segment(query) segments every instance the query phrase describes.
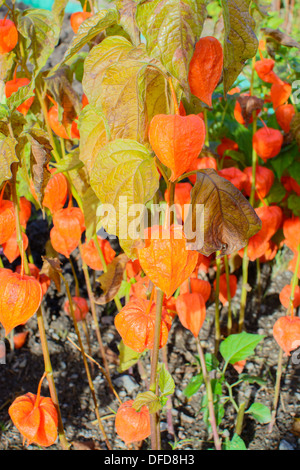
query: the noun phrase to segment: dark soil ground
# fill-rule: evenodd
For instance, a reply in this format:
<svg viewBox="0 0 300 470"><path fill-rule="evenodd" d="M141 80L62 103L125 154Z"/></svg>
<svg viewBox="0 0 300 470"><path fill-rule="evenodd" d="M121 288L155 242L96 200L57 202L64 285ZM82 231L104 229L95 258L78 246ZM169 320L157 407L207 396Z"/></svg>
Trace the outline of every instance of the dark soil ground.
<svg viewBox="0 0 300 470"><path fill-rule="evenodd" d="M74 449L107 449L98 428L94 411L94 406L80 354L66 338L70 337L77 345L77 339L71 319L64 313L63 308L66 297L64 288L59 295L52 285L43 301L44 316L50 353L66 436ZM243 384L238 389L237 402L247 401L249 406L255 399L271 408L273 399L279 348L272 335L272 330L275 320L286 313L279 301L279 294L284 285L290 282L292 274L286 267L291 255L287 250L280 261L262 265L262 295L260 304L255 286L248 296L245 327L246 331L266 335L256 349L256 354L247 361L244 372L262 377L266 381L264 386ZM196 346L192 335L175 319L167 344L169 369L177 385L172 400L173 409L172 414L175 437L169 434L165 413L161 418L162 443L163 449L171 449L169 442L179 441L178 449L199 449L213 448L212 437L208 434L199 405L204 392L204 386L189 400L181 393L196 372L195 362ZM12 401L19 395L29 392L36 393L38 383L44 371L44 364L36 318L32 317L24 327L19 327L15 331L24 330L29 332L27 342L21 349L11 350L7 340L6 365L0 365L0 450L24 450L21 437L9 418L8 409ZM300 364L295 355L289 358L285 357L277 418L272 433L268 433L268 425L261 425L246 415L241 436L249 450L300 450L300 433L296 431L295 422L300 416L300 393L299 386ZM119 336L114 327L115 304L111 303L104 307L96 306L104 343L107 349L112 380L123 402L135 397L137 393L147 389L136 366L122 374L118 372L117 365ZM118 410L118 401L112 394L101 372L94 366L93 380L101 415L108 418L102 421L113 449L127 449L115 433L113 411ZM28 224L27 233L35 263L40 267L45 243L49 237L49 224L38 214L38 218ZM212 298L208 303L206 320L200 335L205 352L214 352L214 317L215 305ZM231 437L234 432L236 413L234 409L229 402L225 408L225 414L219 429L221 435ZM61 40L51 61L58 63L67 47L71 33L67 14ZM90 317L89 326L92 357L102 364L95 332ZM80 295L87 297L84 280L76 251L72 257L77 268L81 288ZM66 278L70 283L73 296L75 288L69 263L62 256L61 260ZM238 314L241 289L241 273L239 269L239 281L237 293L233 300L233 308ZM249 285L256 286L255 263L250 263ZM228 372L228 380L236 380L239 376L232 367ZM213 270L203 277L213 282L214 277ZM42 395L49 396L45 380L43 384ZM226 322L227 308L223 307L221 311L222 318ZM149 377L149 364L147 358L144 363ZM60 449L59 440L50 450ZM148 439L142 447L150 449ZM32 445L27 448L35 451L38 446Z"/></svg>
<svg viewBox="0 0 300 470"><path fill-rule="evenodd" d="M70 337L77 345L77 339L71 319L64 313L63 306L66 299L65 289L59 295L52 285L44 298L43 307L50 353L66 434L74 449L90 448L105 449L105 444L97 426L93 403L80 353L66 338ZM244 372L261 377L266 381L264 386L244 384L238 387L237 402L247 401L249 407L253 400L272 406L279 348L272 335L272 329L276 319L285 313L279 301L278 294L284 285L290 281L292 272L286 270L286 262L291 255L287 250L281 263L262 264L262 299L259 307L256 287L249 293L246 314L246 331L265 335L264 340L256 347L256 354L247 361ZM205 449L214 447L210 436L207 431L200 408L201 399L205 391L204 386L189 400L181 393L196 372L195 362L196 346L192 335L175 318L167 345L169 369L176 383L176 389L172 399L172 416L176 439L180 441L178 449ZM22 438L8 417L8 408L15 397L28 391L36 393L38 383L44 371L44 364L36 318L32 317L25 326L15 329L29 331L28 340L21 349L11 351L7 340L6 365L0 365L0 417L0 450L23 449ZM300 365L295 352L289 359L285 356L280 399L276 422L271 435L268 431L268 425L261 425L246 415L242 436L249 450L300 449L300 440L295 428L295 422L299 415L299 404L300 396L299 383ZM146 385L141 378L137 365L120 375L117 366L119 336L113 324L116 309L111 302L105 308L97 306L101 330L109 359L112 379L122 401L135 397L137 393L146 389ZM113 411L118 410L118 401L110 391L100 370L95 366L93 378L101 415L109 417L102 421L113 449L126 449L125 445L115 433ZM44 247L49 235L48 223L38 213L38 218L28 224L27 230L35 263L40 266ZM207 352L214 352L214 317L215 305L212 298L208 303L206 320L200 334L203 347ZM235 426L236 412L229 402L225 407L225 414L219 429L223 436L232 436ZM92 322L89 317L89 326L92 357L102 365L101 357ZM163 449L170 449L169 442L174 442L174 437L168 433L167 419L163 412L161 422ZM81 288L80 295L87 296L76 250L72 257L77 270ZM62 265L73 294L75 287L69 262L62 257ZM241 283L239 278L238 290L233 300L233 310L238 312ZM255 286L255 264L250 264L250 285ZM234 382L239 374L231 367L227 379ZM220 317L226 322L227 308L223 306ZM215 273L212 269L204 278L213 281ZM42 393L47 397L49 393L44 381ZM150 367L147 357L144 362L149 377ZM49 449L60 449L59 441ZM146 440L142 448L149 448ZM29 449L39 449L34 444Z"/></svg>

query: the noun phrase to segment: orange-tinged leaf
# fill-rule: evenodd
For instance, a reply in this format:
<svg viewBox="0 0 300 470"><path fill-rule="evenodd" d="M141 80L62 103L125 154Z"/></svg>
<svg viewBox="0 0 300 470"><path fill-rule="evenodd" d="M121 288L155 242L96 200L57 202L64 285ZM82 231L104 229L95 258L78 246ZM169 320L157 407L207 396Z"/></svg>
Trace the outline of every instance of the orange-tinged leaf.
<svg viewBox="0 0 300 470"><path fill-rule="evenodd" d="M169 180L174 181L185 172L189 169L193 161L197 159L203 147L205 138L205 127L204 122L199 116L191 114L187 116L158 114L152 118L149 128L149 140L152 148L159 160L165 165L173 171Z"/></svg>
<svg viewBox="0 0 300 470"><path fill-rule="evenodd" d="M95 299L95 303L102 305L107 303L113 299L117 294L121 285L126 265L128 258L125 253L121 253L120 255L114 258L107 268L107 271L102 274L97 280L100 284L103 292L99 297Z"/></svg>
<svg viewBox="0 0 300 470"><path fill-rule="evenodd" d="M144 247L138 250L139 261L144 271L151 281L165 293L169 298L175 291L191 274L195 268L198 260L198 253L194 251L186 249L186 240L181 226L172 225L170 228L164 228L160 226L154 226L146 230L145 239L146 243Z"/></svg>

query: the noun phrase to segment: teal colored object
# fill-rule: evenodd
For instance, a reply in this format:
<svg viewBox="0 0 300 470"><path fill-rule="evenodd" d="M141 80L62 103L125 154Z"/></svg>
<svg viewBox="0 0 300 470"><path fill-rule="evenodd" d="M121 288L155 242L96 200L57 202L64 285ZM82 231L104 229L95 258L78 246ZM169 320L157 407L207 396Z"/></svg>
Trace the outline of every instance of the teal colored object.
<svg viewBox="0 0 300 470"><path fill-rule="evenodd" d="M51 10L54 2L53 0L24 0L24 3L35 8L40 8L48 10ZM78 2L69 1L65 10L67 14L68 13L72 13L77 12L82 10L81 4Z"/></svg>

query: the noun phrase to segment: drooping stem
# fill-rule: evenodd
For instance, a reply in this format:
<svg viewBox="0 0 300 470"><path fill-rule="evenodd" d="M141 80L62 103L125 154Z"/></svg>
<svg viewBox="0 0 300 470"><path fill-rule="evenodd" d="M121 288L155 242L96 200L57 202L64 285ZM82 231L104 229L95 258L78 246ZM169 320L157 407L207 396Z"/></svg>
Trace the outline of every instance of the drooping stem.
<svg viewBox="0 0 300 470"><path fill-rule="evenodd" d="M93 403L94 401L95 412L99 428L103 436L108 449L112 450L111 446L108 440L105 430L101 421L97 399L92 379L86 355L78 326L74 312L72 298L68 283L65 278L61 272L58 272L65 285L70 307L70 311L78 341L86 373L90 390L92 395Z"/></svg>
<svg viewBox="0 0 300 470"><path fill-rule="evenodd" d="M211 426L216 450L221 450L221 444L218 433L214 407L213 393L210 379L209 375L207 371L204 353L202 347L199 336L196 341L197 349L199 357L202 370L203 379L205 384L208 402L209 415L209 419Z"/></svg>
<svg viewBox="0 0 300 470"><path fill-rule="evenodd" d="M163 296L163 292L157 287L156 304L155 331L154 336L154 343L151 356L151 366L150 383L149 390L153 392L153 393L157 393L157 372L159 353L159 349L161 326L162 312ZM159 412L150 415L151 429L151 444L152 450L160 450L160 442L159 419Z"/></svg>
<svg viewBox="0 0 300 470"><path fill-rule="evenodd" d="M231 334L232 326L232 315L231 300L230 281L229 265L228 261L228 257L226 254L224 257L224 261L226 277L227 290L228 306L227 328L227 334L229 335Z"/></svg>
<svg viewBox="0 0 300 470"><path fill-rule="evenodd" d="M217 267L216 276L215 301L215 355L217 355L219 347L219 344L221 340L220 314L220 302L219 297L220 277L221 267L219 255L220 255L220 251L216 252L216 269Z"/></svg>

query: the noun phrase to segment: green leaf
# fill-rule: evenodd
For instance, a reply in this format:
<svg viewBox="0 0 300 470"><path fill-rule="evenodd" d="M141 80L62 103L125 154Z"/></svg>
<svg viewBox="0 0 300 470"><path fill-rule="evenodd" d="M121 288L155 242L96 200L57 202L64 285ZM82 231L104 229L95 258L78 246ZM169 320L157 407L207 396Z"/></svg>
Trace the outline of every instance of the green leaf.
<svg viewBox="0 0 300 470"><path fill-rule="evenodd" d="M46 63L53 51L59 39L60 29L53 16L52 12L42 9L29 8L23 12L18 21L18 29L22 36L26 38L26 45L29 52L29 56L28 58L34 67L34 76L36 76Z"/></svg>
<svg viewBox="0 0 300 470"><path fill-rule="evenodd" d="M296 180L299 185L300 183L300 161L295 161L289 166L288 171L290 175L291 176Z"/></svg>
<svg viewBox="0 0 300 470"><path fill-rule="evenodd" d="M235 433L230 441L229 442L229 438L225 443L224 446L224 450L247 450L245 443L239 435Z"/></svg>
<svg viewBox="0 0 300 470"><path fill-rule="evenodd" d="M84 108L79 117L78 123L78 127L80 134L79 149L80 147L80 159L85 165L89 174L94 164L95 158L101 148L105 146L109 139L110 133L106 118L103 113L96 108L89 104Z"/></svg>
<svg viewBox="0 0 300 470"><path fill-rule="evenodd" d="M268 407L264 404L255 402L250 407L245 413L249 414L260 423L262 424L266 424L270 422L271 420L271 413Z"/></svg>
<svg viewBox="0 0 300 470"><path fill-rule="evenodd" d="M7 106L11 109L16 109L18 106L31 97L34 96L34 88L35 84L33 79L29 84L21 87L8 98L7 99Z"/></svg>
<svg viewBox="0 0 300 470"><path fill-rule="evenodd" d="M226 366L229 363L233 364L236 362L246 359L254 353L254 350L257 345L264 337L264 336L256 334L251 334L244 332L237 334L233 334L229 336L221 343L220 348L220 352L226 362Z"/></svg>
<svg viewBox="0 0 300 470"><path fill-rule="evenodd" d="M154 413L160 410L161 406L160 401L156 394L150 391L146 391L148 392L139 393L135 399L133 404L132 406L136 411L140 411L143 406L147 406L149 410L150 413Z"/></svg>
<svg viewBox="0 0 300 470"><path fill-rule="evenodd" d="M239 375L239 380L242 380L251 384L255 383L262 386L266 385L266 381L258 376L253 376L245 373Z"/></svg>
<svg viewBox="0 0 300 470"><path fill-rule="evenodd" d="M230 88L237 78L242 70L244 65L247 60L255 56L258 46L258 40L254 32L255 22L250 14L249 6L252 0L222 0L223 16L225 29L224 48L224 61L223 70L224 92L225 97Z"/></svg>
<svg viewBox="0 0 300 470"><path fill-rule="evenodd" d="M144 0L138 4L137 8L136 19L139 29L147 40L147 50L151 57L158 59L172 76L177 79L187 94L189 94L188 75L190 61L193 55L195 45L201 35L203 25L206 15L206 0Z"/></svg>
<svg viewBox="0 0 300 470"><path fill-rule="evenodd" d="M2 54L0 54L0 80L4 80L5 82L8 77L8 74L12 71L16 55L12 50L10 53Z"/></svg>
<svg viewBox="0 0 300 470"><path fill-rule="evenodd" d="M201 386L203 382L203 377L202 373L195 375L190 381L183 391L183 394L188 398L189 398L195 394L199 389Z"/></svg>
<svg viewBox="0 0 300 470"><path fill-rule="evenodd" d="M19 160L16 155L15 149L17 141L9 136L5 138L5 136L0 134L0 188L4 181L10 180L12 176L11 169L11 164L19 162Z"/></svg>
<svg viewBox="0 0 300 470"><path fill-rule="evenodd" d="M123 372L127 370L131 367L136 364L139 359L141 355L124 344L123 340L122 339L118 345L119 355L119 359L118 372L122 373Z"/></svg>
<svg viewBox="0 0 300 470"><path fill-rule="evenodd" d="M287 201L288 203L288 208L292 211L295 216L300 216L300 196L299 196L295 194L290 194Z"/></svg>
<svg viewBox="0 0 300 470"><path fill-rule="evenodd" d="M165 364L161 364L160 363L158 372L159 376L159 386L160 392L162 396L167 396L173 394L175 389L175 384L173 379L171 375L167 369L166 370Z"/></svg>
<svg viewBox="0 0 300 470"><path fill-rule="evenodd" d="M140 214L130 214L130 209L134 209L134 204L138 204L143 205L153 197L159 186L159 175L152 155L146 147L132 140L124 140L119 139L110 142L98 152L92 169L90 173L90 183L97 196L103 205L106 204L105 208L106 214L102 219L103 226L109 234L118 236L122 247L127 255L131 257L134 245L139 236L134 234L134 229L138 230Z"/></svg>
<svg viewBox="0 0 300 470"><path fill-rule="evenodd" d="M78 52L81 48L109 26L115 24L118 20L119 16L118 12L115 7L108 9L103 9L94 15L84 21L80 26L77 33L73 38L72 41L64 55L62 61L55 66L52 70L51 74Z"/></svg>

